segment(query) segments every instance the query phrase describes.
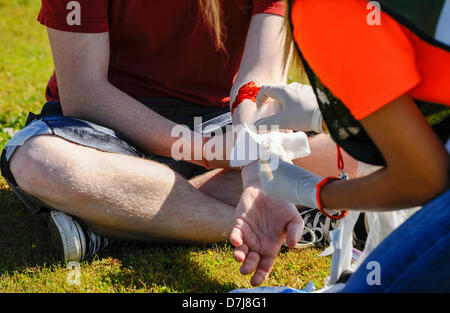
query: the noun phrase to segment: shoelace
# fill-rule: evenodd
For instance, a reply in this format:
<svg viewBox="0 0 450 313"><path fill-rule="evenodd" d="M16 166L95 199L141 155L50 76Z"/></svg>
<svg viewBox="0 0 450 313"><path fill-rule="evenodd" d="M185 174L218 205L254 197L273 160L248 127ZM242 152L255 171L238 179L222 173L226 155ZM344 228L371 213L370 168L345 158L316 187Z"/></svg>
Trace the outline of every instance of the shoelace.
<svg viewBox="0 0 450 313"><path fill-rule="evenodd" d="M313 246L320 242L324 239L329 241L329 233L331 225L331 220L322 214L319 210L315 209L308 209L300 213L304 222L304 230L302 235L302 240L299 241L295 247L296 248L305 248ZM304 239L306 234L310 234L310 240L304 240ZM321 218L326 220L324 223L320 221ZM287 246L285 242L283 246ZM311 217L314 216L314 218Z"/></svg>
<svg viewBox="0 0 450 313"><path fill-rule="evenodd" d="M337 226L338 222L334 221L322 214L319 210L315 209L309 209L300 213L300 214L304 220L306 227L308 227L315 232L319 234L316 238L316 243L323 242L321 241L329 242L330 240L329 232ZM314 216L313 220L309 219Z"/></svg>
<svg viewBox="0 0 450 313"><path fill-rule="evenodd" d="M305 226L303 231L302 238L300 241L298 241L294 248L300 249L309 247L314 246L317 241L315 232L310 228ZM308 232L310 234L311 238L309 241L303 239ZM285 242L284 244L286 246L287 246Z"/></svg>
<svg viewBox="0 0 450 313"><path fill-rule="evenodd" d="M89 229L85 226L84 229L87 238L89 238L89 244L86 252L86 256L92 257L93 256L99 251L103 249L105 249L114 245L118 243L120 241L116 240L110 239L96 234Z"/></svg>

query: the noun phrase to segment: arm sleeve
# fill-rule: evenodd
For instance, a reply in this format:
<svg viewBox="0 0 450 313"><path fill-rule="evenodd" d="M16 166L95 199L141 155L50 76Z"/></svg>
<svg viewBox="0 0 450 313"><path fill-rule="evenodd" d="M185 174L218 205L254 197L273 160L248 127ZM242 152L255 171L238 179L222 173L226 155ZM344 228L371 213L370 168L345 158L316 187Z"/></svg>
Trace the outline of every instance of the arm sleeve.
<svg viewBox="0 0 450 313"><path fill-rule="evenodd" d="M283 16L285 15L286 9L286 5L283 1L265 0L253 0L253 6L252 15L263 13L272 14Z"/></svg>
<svg viewBox="0 0 450 313"><path fill-rule="evenodd" d="M381 25L369 25L366 18L370 12L366 8L366 1L313 1L297 1L293 9L292 16L294 27L294 38L306 60L325 86L338 98L344 103L356 119L361 120L412 89L419 83L421 79L417 65L415 51L413 46L399 24L386 14L381 13Z"/></svg>
<svg viewBox="0 0 450 313"><path fill-rule="evenodd" d="M41 24L51 28L63 31L85 33L100 33L109 31L108 14L108 0L94 0L96 1L84 0L71 1L67 0L42 0L42 4L38 19Z"/></svg>

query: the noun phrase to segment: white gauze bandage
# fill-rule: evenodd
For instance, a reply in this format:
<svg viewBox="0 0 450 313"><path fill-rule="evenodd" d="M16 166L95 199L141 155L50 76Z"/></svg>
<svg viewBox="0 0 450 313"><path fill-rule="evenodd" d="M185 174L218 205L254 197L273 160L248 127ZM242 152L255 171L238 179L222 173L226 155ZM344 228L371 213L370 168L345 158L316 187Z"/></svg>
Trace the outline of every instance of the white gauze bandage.
<svg viewBox="0 0 450 313"><path fill-rule="evenodd" d="M281 160L290 161L299 158L308 156L311 152L309 146L307 135L303 132L287 133L283 133L278 131L274 131L267 133L259 134L249 128L248 124L245 124L239 131L230 155L230 165L233 167L242 167L260 159L267 160L271 156L270 160L274 160L273 155L277 155Z"/></svg>

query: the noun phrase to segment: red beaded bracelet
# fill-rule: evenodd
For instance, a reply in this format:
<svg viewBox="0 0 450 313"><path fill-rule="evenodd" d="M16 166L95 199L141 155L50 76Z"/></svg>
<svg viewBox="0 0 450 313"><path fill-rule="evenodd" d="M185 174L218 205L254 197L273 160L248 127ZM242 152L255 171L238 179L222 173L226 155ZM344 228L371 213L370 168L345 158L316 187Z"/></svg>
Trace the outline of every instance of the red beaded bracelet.
<svg viewBox="0 0 450 313"><path fill-rule="evenodd" d="M234 112L237 108L244 100L248 99L254 102L256 102L256 98L258 93L261 88L256 86L255 82L252 81L240 87L238 94L234 102L232 103L231 108L231 114L234 114Z"/></svg>
<svg viewBox="0 0 450 313"><path fill-rule="evenodd" d="M325 209L324 210L320 199L320 193L324 185L325 185L331 181L337 180L341 180L339 178L335 177L327 177L317 184L316 187L317 192L316 193L316 199L318 206L319 211L325 216L334 220L339 220L343 218L348 214L348 210L342 211L336 215L329 215Z"/></svg>

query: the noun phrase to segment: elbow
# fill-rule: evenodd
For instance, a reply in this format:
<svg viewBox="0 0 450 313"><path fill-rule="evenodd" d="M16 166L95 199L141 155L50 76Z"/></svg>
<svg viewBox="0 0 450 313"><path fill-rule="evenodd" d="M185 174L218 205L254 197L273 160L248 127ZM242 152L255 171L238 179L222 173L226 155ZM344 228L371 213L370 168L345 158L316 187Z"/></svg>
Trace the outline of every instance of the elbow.
<svg viewBox="0 0 450 313"><path fill-rule="evenodd" d="M86 113L86 106L87 98L84 92L76 91L63 91L65 92L60 92L60 96L61 108L64 116L72 117L81 119L85 117Z"/></svg>
<svg viewBox="0 0 450 313"><path fill-rule="evenodd" d="M83 116L83 110L79 107L81 107L80 102L71 100L63 99L65 98L61 97L61 106L64 117L65 116L77 118L82 118Z"/></svg>
<svg viewBox="0 0 450 313"><path fill-rule="evenodd" d="M428 202L435 198L450 188L450 166L448 158L444 168L437 174L437 172L435 176L434 182L435 183L431 184L430 189L427 196L428 196L424 203Z"/></svg>
<svg viewBox="0 0 450 313"><path fill-rule="evenodd" d="M92 107L91 103L95 103L97 96L102 87L104 86L97 81L90 81L77 84L73 84L68 88L60 87L60 98L62 111L64 116L68 116L76 118L84 119L88 119L90 115L90 111L89 111Z"/></svg>
<svg viewBox="0 0 450 313"><path fill-rule="evenodd" d="M446 153L440 160L436 159L434 165L434 171L429 175L428 182L429 186L426 198L423 203L427 203L438 196L449 188L450 178L450 163L449 154Z"/></svg>
<svg viewBox="0 0 450 313"><path fill-rule="evenodd" d="M448 155L445 160L438 161L422 173L407 178L408 183L403 184L401 189L405 199L410 205L410 207L424 205L432 200L444 192L449 188L450 176L449 160Z"/></svg>
<svg viewBox="0 0 450 313"><path fill-rule="evenodd" d="M444 192L449 188L449 183L448 174L444 175L436 176L433 181L429 181L425 184L422 184L420 188L422 190L419 194L418 192L416 201L419 205L423 205L429 202Z"/></svg>

